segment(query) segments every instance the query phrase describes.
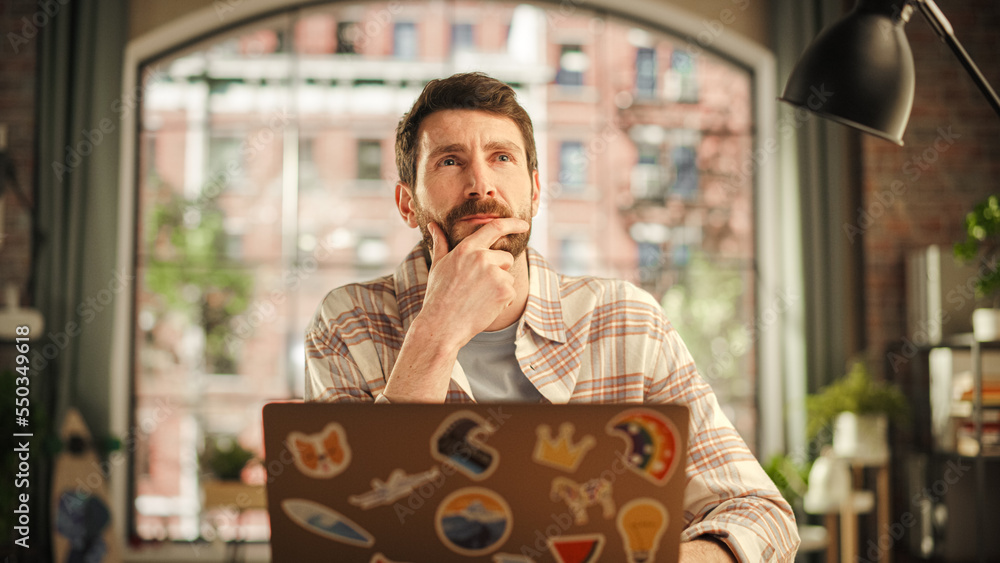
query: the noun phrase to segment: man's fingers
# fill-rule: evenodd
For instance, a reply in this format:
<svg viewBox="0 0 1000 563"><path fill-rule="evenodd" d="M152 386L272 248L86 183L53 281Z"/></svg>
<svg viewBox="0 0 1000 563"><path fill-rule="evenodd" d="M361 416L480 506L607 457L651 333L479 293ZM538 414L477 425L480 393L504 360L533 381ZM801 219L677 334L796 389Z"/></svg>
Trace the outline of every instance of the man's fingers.
<svg viewBox="0 0 1000 563"><path fill-rule="evenodd" d="M520 218L501 218L495 219L484 225L466 238L463 242L486 248L490 248L500 239L505 236L510 234L526 232L530 227L529 223L521 219Z"/></svg>
<svg viewBox="0 0 1000 563"><path fill-rule="evenodd" d="M447 238L438 224L430 221L427 226L432 238L432 247L431 251L432 257L432 264L436 263L450 251Z"/></svg>
<svg viewBox="0 0 1000 563"><path fill-rule="evenodd" d="M505 271L509 271L513 266L514 262L514 257L508 251L498 251L491 252L491 256L500 268Z"/></svg>

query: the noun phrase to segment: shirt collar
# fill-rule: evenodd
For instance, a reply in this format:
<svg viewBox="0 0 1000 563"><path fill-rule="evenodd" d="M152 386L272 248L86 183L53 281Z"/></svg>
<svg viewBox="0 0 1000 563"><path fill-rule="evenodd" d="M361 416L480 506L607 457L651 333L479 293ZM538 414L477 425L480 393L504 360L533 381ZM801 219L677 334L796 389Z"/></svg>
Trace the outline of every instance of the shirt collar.
<svg viewBox="0 0 1000 563"><path fill-rule="evenodd" d="M566 343L566 326L563 316L560 287L558 274L552 269L542 256L529 247L528 251L529 279L529 294L523 318L526 325L539 335L549 340L561 343Z"/></svg>
<svg viewBox="0 0 1000 563"><path fill-rule="evenodd" d="M563 315L558 275L535 249L527 248L527 254L529 273L529 293L523 317L524 324L530 328L537 334L549 340L561 343L566 343L566 330ZM421 310L427 282L428 268L425 252L419 243L396 269L394 279L397 304L404 332L408 331L411 321Z"/></svg>

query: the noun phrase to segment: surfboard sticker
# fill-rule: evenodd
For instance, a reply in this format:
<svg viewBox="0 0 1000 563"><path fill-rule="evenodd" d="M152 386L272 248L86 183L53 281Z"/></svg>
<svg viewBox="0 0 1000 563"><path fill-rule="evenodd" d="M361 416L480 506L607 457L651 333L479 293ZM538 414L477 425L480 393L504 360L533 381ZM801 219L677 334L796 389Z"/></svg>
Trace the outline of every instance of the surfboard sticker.
<svg viewBox="0 0 1000 563"><path fill-rule="evenodd" d="M282 502L282 509L295 523L309 531L321 536L338 542L360 547L371 547L374 543L374 538L367 530L333 509L309 500L292 498Z"/></svg>

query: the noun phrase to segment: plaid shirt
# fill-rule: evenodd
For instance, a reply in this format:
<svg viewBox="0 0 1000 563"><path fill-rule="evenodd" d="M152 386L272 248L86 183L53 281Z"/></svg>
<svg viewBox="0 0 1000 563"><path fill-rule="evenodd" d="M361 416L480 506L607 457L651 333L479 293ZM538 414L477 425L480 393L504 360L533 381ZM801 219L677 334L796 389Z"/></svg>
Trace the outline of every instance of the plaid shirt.
<svg viewBox="0 0 1000 563"><path fill-rule="evenodd" d="M550 403L674 403L689 406L690 414L684 540L710 534L728 544L740 561L792 561L799 542L793 513L720 408L712 390L697 372L690 353L651 295L624 281L557 275L537 252L528 249L529 295L525 311L517 327L516 357L524 373ZM428 272L424 254L418 245L392 275L335 289L324 300L306 333L306 401L379 401L410 324L422 307ZM456 361L446 401L467 402L474 401L465 373Z"/></svg>

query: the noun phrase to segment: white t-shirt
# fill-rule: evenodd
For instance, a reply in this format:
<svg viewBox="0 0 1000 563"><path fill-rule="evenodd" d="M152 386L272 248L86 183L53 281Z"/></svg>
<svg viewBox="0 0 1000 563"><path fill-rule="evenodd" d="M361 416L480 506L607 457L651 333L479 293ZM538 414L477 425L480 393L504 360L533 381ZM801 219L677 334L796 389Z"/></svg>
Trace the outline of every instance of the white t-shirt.
<svg viewBox="0 0 1000 563"><path fill-rule="evenodd" d="M477 402L496 402L505 401L528 402L540 402L544 397L522 372L515 354L515 342L518 323L516 322L505 328L491 332L481 332L459 350L458 361L467 376L472 393Z"/></svg>

